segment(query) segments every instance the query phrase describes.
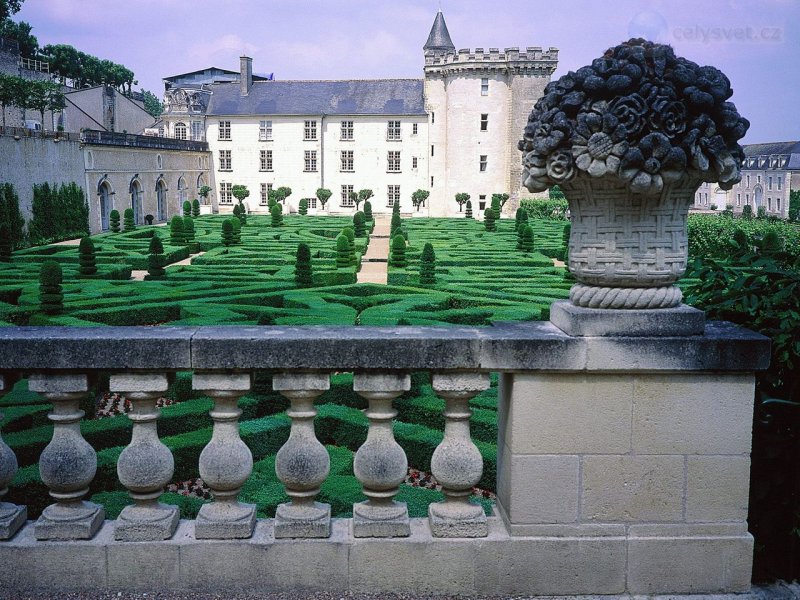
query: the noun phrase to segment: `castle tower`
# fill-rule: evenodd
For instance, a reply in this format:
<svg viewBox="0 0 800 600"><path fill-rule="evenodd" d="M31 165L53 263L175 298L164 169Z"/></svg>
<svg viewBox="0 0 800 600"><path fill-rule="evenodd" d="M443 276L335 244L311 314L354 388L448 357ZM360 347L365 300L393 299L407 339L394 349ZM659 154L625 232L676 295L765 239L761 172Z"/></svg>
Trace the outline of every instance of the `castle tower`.
<svg viewBox="0 0 800 600"><path fill-rule="evenodd" d="M554 48L529 47L523 52L514 47L501 51L496 48L481 48L456 50L442 14L439 10L423 49L425 58L424 75L425 106L429 116L431 216L458 215L458 207L454 198L456 193L469 192L475 215L481 212L481 203L489 207L492 193L509 193L512 199L506 206L506 212L513 210L521 198L530 195L521 185L521 158L517 146L531 109L541 95L557 65L558 50Z"/></svg>

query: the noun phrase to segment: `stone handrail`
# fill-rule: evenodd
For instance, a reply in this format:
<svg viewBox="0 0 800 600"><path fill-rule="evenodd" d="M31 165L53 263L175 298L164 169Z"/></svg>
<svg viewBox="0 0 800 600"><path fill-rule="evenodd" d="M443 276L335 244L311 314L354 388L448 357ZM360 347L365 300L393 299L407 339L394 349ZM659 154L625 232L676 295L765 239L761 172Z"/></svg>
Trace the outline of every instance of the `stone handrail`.
<svg viewBox="0 0 800 600"><path fill-rule="evenodd" d="M0 327L0 396L20 374L52 403L53 436L38 460L41 476L53 501L36 521L26 523L26 507L0 501L0 589L176 588L222 591L231 587L385 592L424 591L453 594L598 594L745 591L749 586L753 539L746 531L747 491L754 371L768 367L769 339L725 322L703 323L701 312L689 310L666 334L637 335L636 315L628 316L626 335L597 332L596 324L500 323L490 327L100 327ZM177 508L158 501L174 474L172 451L159 440L157 399L167 391L171 372L193 370L192 387L213 399L213 434L199 457L199 473L214 495L193 521L180 521ZM367 400L368 437L355 454L353 470L367 500L353 504L352 519L331 518L331 507L316 498L329 473L330 458L314 433L315 398L329 388L331 372L354 372L353 390ZM276 455L275 471L291 501L279 505L274 519L257 519L255 507L236 498L253 469L253 456L239 435L237 400L248 392L255 371L272 371L273 388L289 399L290 437ZM395 499L408 467L405 451L394 439L394 399L410 388L409 371L430 371L433 391L444 400L444 436L430 461L445 498L430 505L427 519L410 519L406 504ZM117 461L118 476L133 500L114 521L106 521L103 507L85 499L97 468L96 453L81 435L79 401L88 390L91 375L110 372L110 391L123 394L131 404L132 439ZM490 517L468 499L484 468L481 454L471 439L469 400L488 387L488 372L499 371L496 511ZM13 452L0 439L0 498L18 468Z"/></svg>

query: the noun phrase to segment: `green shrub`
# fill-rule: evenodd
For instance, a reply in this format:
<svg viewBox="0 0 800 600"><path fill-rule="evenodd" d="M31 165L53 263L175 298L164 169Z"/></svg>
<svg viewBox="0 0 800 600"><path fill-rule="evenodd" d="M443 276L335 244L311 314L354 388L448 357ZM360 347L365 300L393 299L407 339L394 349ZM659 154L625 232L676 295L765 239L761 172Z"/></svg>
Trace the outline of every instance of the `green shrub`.
<svg viewBox="0 0 800 600"><path fill-rule="evenodd" d="M420 284L424 286L435 285L436 281L436 259L434 249L431 243L426 243L423 248L420 261Z"/></svg>
<svg viewBox="0 0 800 600"><path fill-rule="evenodd" d="M231 218L230 220L233 228L233 235L234 243L238 245L242 243L241 240L241 233L242 223L240 219L235 218Z"/></svg>
<svg viewBox="0 0 800 600"><path fill-rule="evenodd" d="M235 238L233 225L231 219L225 219L222 223L222 244L227 247L231 246L235 244Z"/></svg>
<svg viewBox="0 0 800 600"><path fill-rule="evenodd" d="M396 201L394 206L398 207L397 211L393 209L390 226L390 237L392 238L398 233L401 228L402 224L402 220L399 212L399 203Z"/></svg>
<svg viewBox="0 0 800 600"><path fill-rule="evenodd" d="M486 231L493 232L497 230L495 218L495 213L491 208L487 208L484 212L484 226Z"/></svg>
<svg viewBox="0 0 800 600"><path fill-rule="evenodd" d="M180 216L176 215L172 217L170 224L170 244L177 246L186 244L186 238L184 232L184 220Z"/></svg>
<svg viewBox="0 0 800 600"><path fill-rule="evenodd" d="M461 212L464 204L470 200L470 194L461 192L463 193L455 193L455 199L459 207L459 212Z"/></svg>
<svg viewBox="0 0 800 600"><path fill-rule="evenodd" d="M281 203L277 203L270 209L271 221L271 227L281 227L283 224L283 209Z"/></svg>
<svg viewBox="0 0 800 600"><path fill-rule="evenodd" d="M200 203L199 199L195 198L192 202L192 205L191 216L196 218L200 216Z"/></svg>
<svg viewBox="0 0 800 600"><path fill-rule="evenodd" d="M515 230L518 234L521 224L524 222L527 223L527 214L525 210L521 207L516 210L515 216Z"/></svg>
<svg viewBox="0 0 800 600"><path fill-rule="evenodd" d="M752 205L748 204L746 204L742 209L742 218L748 219L752 219L753 217Z"/></svg>
<svg viewBox="0 0 800 600"><path fill-rule="evenodd" d="M529 225L525 225L522 229L522 237L520 243L520 250L524 253L531 253L534 249L534 235L532 227Z"/></svg>
<svg viewBox="0 0 800 600"><path fill-rule="evenodd" d="M40 185L33 185L33 199L31 207L32 216L28 226L28 234L32 243L37 244L85 236L89 234L89 225L88 221L89 211L85 195L82 189L75 183L63 184L58 187L45 183Z"/></svg>
<svg viewBox="0 0 800 600"><path fill-rule="evenodd" d="M183 215L185 217L189 217L191 216L192 206L190 201L186 200L187 201L184 201L182 205Z"/></svg>
<svg viewBox="0 0 800 600"><path fill-rule="evenodd" d="M165 258L163 245L158 234L154 234L151 239L149 245L148 268L148 274L150 279L160 279L166 277L166 272L164 268L165 264Z"/></svg>
<svg viewBox="0 0 800 600"><path fill-rule="evenodd" d="M491 207L494 217L495 221L499 220L501 215L501 197L497 194L493 194L491 201Z"/></svg>
<svg viewBox="0 0 800 600"><path fill-rule="evenodd" d="M313 286L312 265L310 247L305 243L301 243L297 246L295 269L295 281L298 287L305 288Z"/></svg>
<svg viewBox="0 0 800 600"><path fill-rule="evenodd" d="M195 231L194 222L191 216L187 216L183 218L183 233L184 243L190 243L194 242L195 238Z"/></svg>
<svg viewBox="0 0 800 600"><path fill-rule="evenodd" d="M336 267L340 269L352 266L351 258L350 243L346 235L343 233L336 238L336 248L337 252L336 257Z"/></svg>
<svg viewBox="0 0 800 600"><path fill-rule="evenodd" d="M766 218L767 214L766 211L766 207L760 205L757 209L757 217L758 219L762 219Z"/></svg>
<svg viewBox="0 0 800 600"><path fill-rule="evenodd" d="M11 250L22 247L25 237L24 231L25 221L21 213L18 196L13 185L9 183L2 183L0 186L0 223L5 223L8 227L8 233L10 240Z"/></svg>
<svg viewBox="0 0 800 600"><path fill-rule="evenodd" d="M404 268L407 266L406 251L406 241L403 235L397 234L392 238L390 258L388 265L397 268Z"/></svg>
<svg viewBox="0 0 800 600"><path fill-rule="evenodd" d="M112 233L120 233L120 214L118 210L114 209L109 212L109 227Z"/></svg>
<svg viewBox="0 0 800 600"><path fill-rule="evenodd" d="M569 264L569 245L571 233L571 223L567 222L564 227L562 235L563 251L563 262Z"/></svg>
<svg viewBox="0 0 800 600"><path fill-rule="evenodd" d="M472 204L470 200L467 200L466 204L465 213L465 218L472 219L473 215Z"/></svg>
<svg viewBox="0 0 800 600"><path fill-rule="evenodd" d="M369 200L365 200L363 208L363 212L367 221L373 221L373 217L372 208L371 202Z"/></svg>
<svg viewBox="0 0 800 600"><path fill-rule="evenodd" d="M307 215L308 209L308 201L306 198L302 198L299 202L298 209L298 213L303 216Z"/></svg>
<svg viewBox="0 0 800 600"><path fill-rule="evenodd" d="M354 232L355 237L366 237L366 218L364 212L359 211L354 214L353 218Z"/></svg>
<svg viewBox="0 0 800 600"><path fill-rule="evenodd" d="M521 201L521 206L531 219L546 219L567 220L566 214L568 210L568 204L566 199L560 198L553 198L545 200L541 199L525 199Z"/></svg>
<svg viewBox="0 0 800 600"><path fill-rule="evenodd" d="M79 246L79 272L81 276L88 277L94 276L97 272L96 259L96 252L95 247L90 237L85 237L81 238Z"/></svg>
<svg viewBox="0 0 800 600"><path fill-rule="evenodd" d="M0 262L11 262L12 250L12 238L10 228L8 224L4 222L0 222Z"/></svg>
<svg viewBox="0 0 800 600"><path fill-rule="evenodd" d="M40 269L40 307L42 312L49 315L55 315L63 312L63 290L62 285L63 274L61 266L56 262L52 261L48 261L43 263Z"/></svg>
<svg viewBox="0 0 800 600"><path fill-rule="evenodd" d="M135 222L134 212L132 208L125 208L123 215L123 225L124 231L132 231L136 229Z"/></svg>

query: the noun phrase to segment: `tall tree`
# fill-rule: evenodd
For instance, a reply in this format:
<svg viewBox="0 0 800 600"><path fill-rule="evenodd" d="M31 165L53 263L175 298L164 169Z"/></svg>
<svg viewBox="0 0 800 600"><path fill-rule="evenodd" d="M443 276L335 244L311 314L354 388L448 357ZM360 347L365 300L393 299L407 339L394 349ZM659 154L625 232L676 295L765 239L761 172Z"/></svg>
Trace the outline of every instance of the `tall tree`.
<svg viewBox="0 0 800 600"><path fill-rule="evenodd" d="M467 193L458 193L455 195L455 199L459 206L459 212L461 212L464 204L470 199L470 195Z"/></svg>
<svg viewBox="0 0 800 600"><path fill-rule="evenodd" d="M8 38L16 41L19 47L20 55L25 58L34 58L38 54L39 47L37 38L31 34L32 26L28 23L23 21L15 22L8 18L0 20L0 37Z"/></svg>
<svg viewBox="0 0 800 600"><path fill-rule="evenodd" d="M163 110L163 105L160 99L153 93L147 90L139 89L143 97L144 107L149 114L155 118L158 118L161 114Z"/></svg>
<svg viewBox="0 0 800 600"><path fill-rule="evenodd" d="M15 14L20 10L23 0L0 0L0 19L7 19L10 15Z"/></svg>
<svg viewBox="0 0 800 600"><path fill-rule="evenodd" d="M0 73L0 109L2 109L2 125L6 127L6 109L11 106L16 105L21 95L21 89L26 81L21 78Z"/></svg>
<svg viewBox="0 0 800 600"><path fill-rule="evenodd" d="M324 210L325 205L332 195L332 191L326 188L318 188L316 192L316 196L319 201L323 210Z"/></svg>

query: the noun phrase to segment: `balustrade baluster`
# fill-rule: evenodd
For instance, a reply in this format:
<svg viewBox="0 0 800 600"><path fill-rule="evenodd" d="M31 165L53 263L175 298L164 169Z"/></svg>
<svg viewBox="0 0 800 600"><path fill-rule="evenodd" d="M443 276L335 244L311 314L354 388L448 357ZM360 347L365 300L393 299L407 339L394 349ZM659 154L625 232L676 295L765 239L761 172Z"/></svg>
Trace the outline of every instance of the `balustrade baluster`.
<svg viewBox="0 0 800 600"><path fill-rule="evenodd" d="M329 374L319 373L283 373L273 377L273 388L280 392L290 400L290 409L286 412L292 421L290 437L277 453L275 470L278 477L284 484L291 501L277 506L275 522L275 538L325 538L330 536L331 516L330 505L314 501L330 471L330 458L326 449L316 438L314 427L314 418L317 412L314 406L314 399L330 388Z"/></svg>
<svg viewBox="0 0 800 600"><path fill-rule="evenodd" d="M354 391L369 401L369 406L365 414L370 421L367 439L357 452L354 461L355 476L360 482L367 500L353 505L353 533L355 537L404 537L410 535L410 523L406 504L393 500L406 476L408 465L404 449L395 441L392 421L398 412L392 408L392 400L410 388L410 376L406 374L382 373L356 373L354 377Z"/></svg>
<svg viewBox="0 0 800 600"><path fill-rule="evenodd" d="M9 446L5 443L0 434L0 540L6 540L11 538L25 522L27 518L27 510L25 506L18 506L12 503L3 502L2 498L7 494L9 484L13 479L18 469L16 456ZM0 374L0 398L11 389L11 379L6 375ZM3 420L3 414L0 412L0 424Z"/></svg>
<svg viewBox="0 0 800 600"><path fill-rule="evenodd" d="M473 411L469 407L469 400L490 386L488 375L479 373L461 374L449 374L433 373L432 385L435 392L445 400L445 425L444 438L434 451L431 461L432 474L441 486L445 497L443 502L429 504L429 521L433 536L439 537L484 537L488 535L488 526L483 507L468 500L473 488L481 479L483 468L483 457L471 438L469 421Z"/></svg>
<svg viewBox="0 0 800 600"><path fill-rule="evenodd" d="M131 404L131 411L127 414L133 423L131 442L123 451L118 459L117 468L119 480L128 489L134 504L123 509L115 523L115 539L122 541L155 541L171 538L178 524L179 512L176 506L168 505L158 502L165 486L172 478L174 471L174 459L169 448L160 441L157 432L157 420L160 415L156 400L168 390L168 379L166 374L121 374L110 377L110 390L124 395Z"/></svg>
<svg viewBox="0 0 800 600"><path fill-rule="evenodd" d="M82 436L79 424L85 412L79 409L79 401L89 392L87 375L65 374L34 374L29 379L29 390L40 393L53 403L53 410L47 415L54 425L52 440L42 452L39 462L40 476L56 503L45 508L35 525L35 537L39 540L71 540L92 538L101 526L106 514L102 506L83 500L96 473L97 465L96 452Z"/></svg>
<svg viewBox="0 0 800 600"><path fill-rule="evenodd" d="M210 488L215 501L202 506L195 522L195 538L200 539L239 539L252 537L256 522L256 505L242 503L236 498L253 470L253 458L250 450L239 436L239 418L242 412L237 405L238 399L250 390L250 374L229 374L193 373L193 388L211 397L214 401L214 407L209 413L214 423L212 438L202 451L199 460L199 469L202 479Z"/></svg>

